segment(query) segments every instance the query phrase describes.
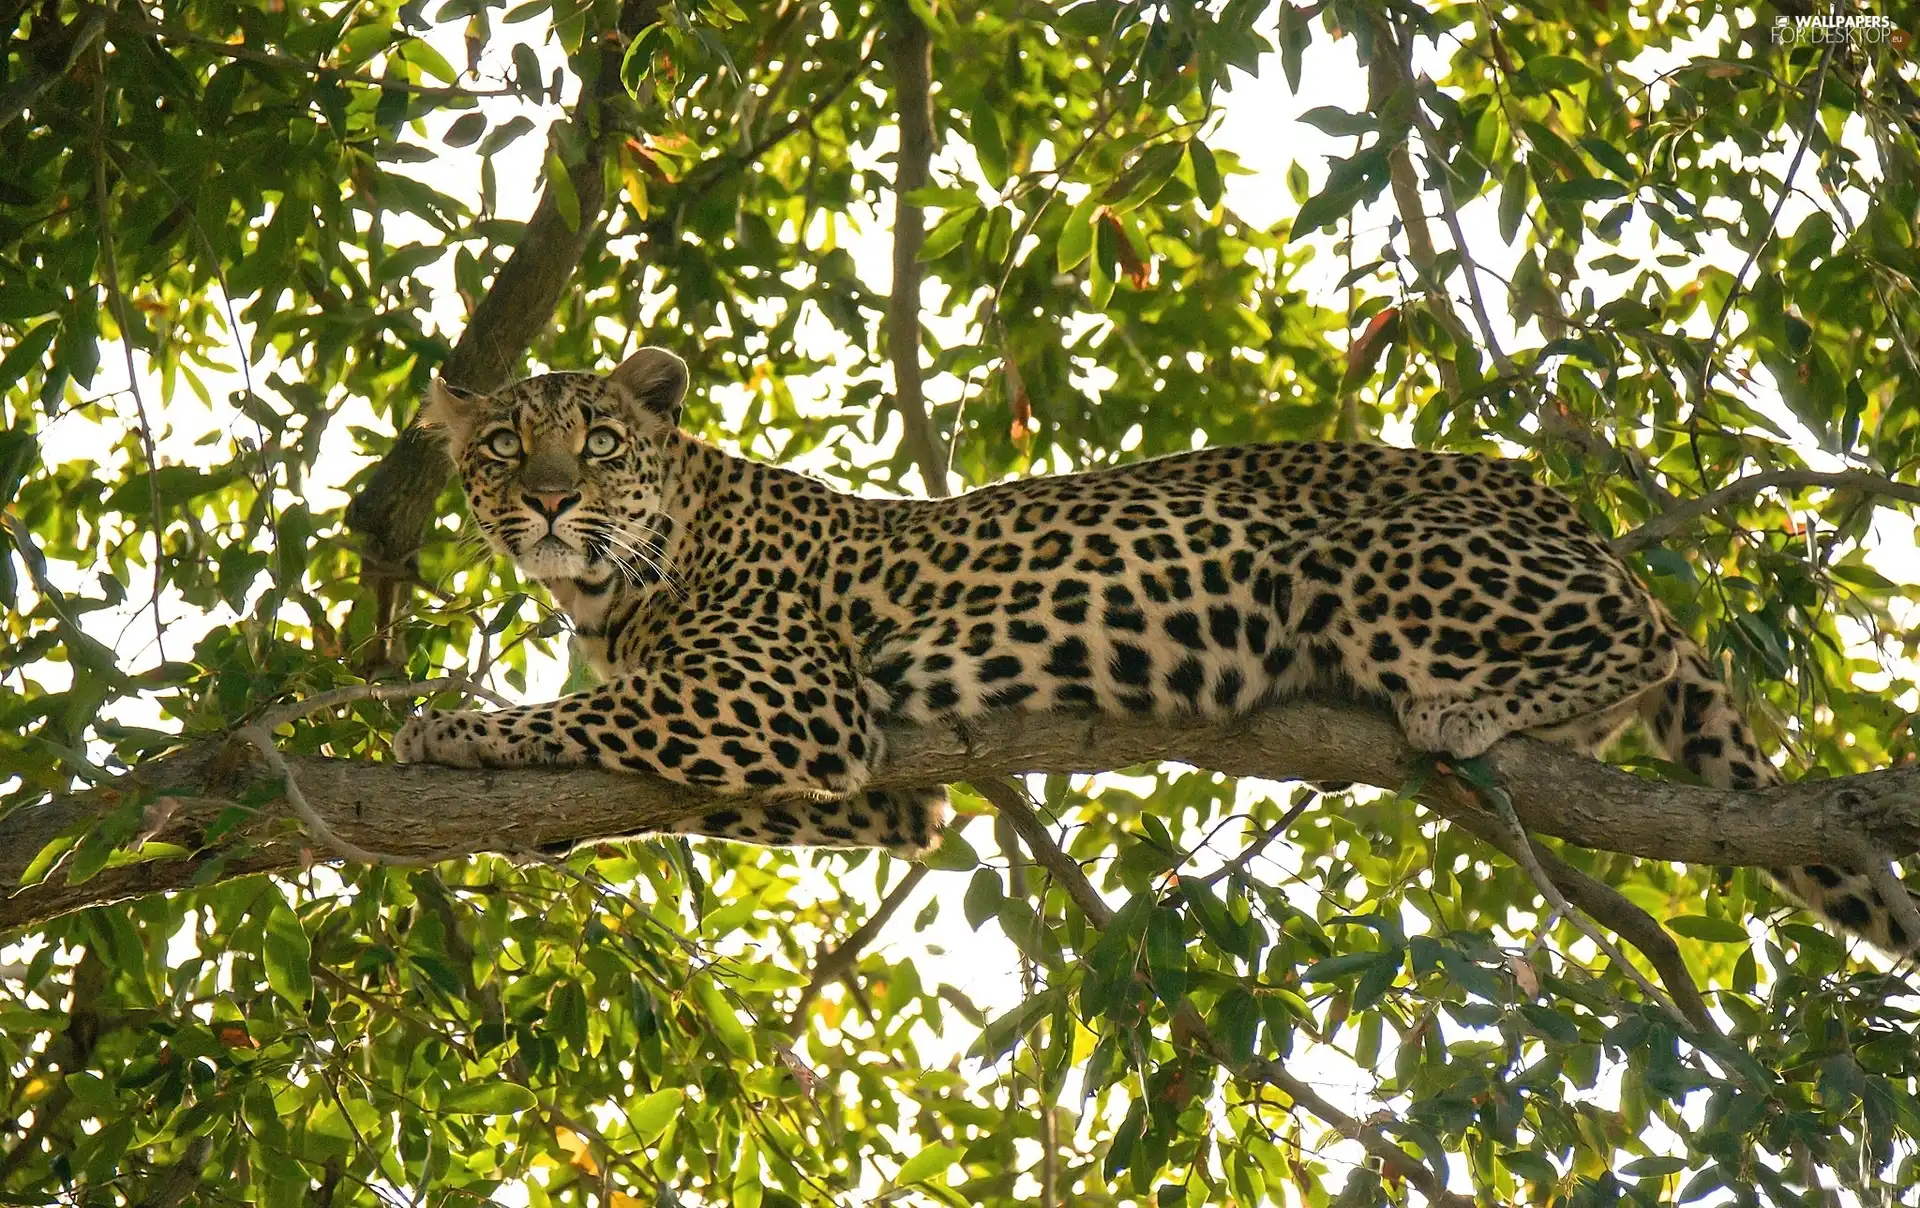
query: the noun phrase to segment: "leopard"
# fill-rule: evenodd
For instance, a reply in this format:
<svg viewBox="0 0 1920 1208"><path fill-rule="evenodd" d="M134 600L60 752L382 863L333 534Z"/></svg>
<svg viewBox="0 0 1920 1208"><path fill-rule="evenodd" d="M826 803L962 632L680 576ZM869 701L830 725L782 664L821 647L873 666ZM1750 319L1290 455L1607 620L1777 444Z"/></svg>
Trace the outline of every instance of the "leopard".
<svg viewBox="0 0 1920 1208"><path fill-rule="evenodd" d="M936 846L950 813L946 788L872 789L890 724L965 723L1005 709L1219 720L1315 693L1384 705L1415 749L1459 761L1479 756L1508 735L1525 734L1597 758L1638 718L1655 748L1707 786L1760 789L1783 779L1708 657L1563 494L1539 482L1523 460L1326 440L1215 447L1065 474L1012 479L948 498L871 498L716 447L680 425L691 374L673 351L647 345L606 373L548 372L480 393L433 380L417 423L444 439L478 532L550 593L600 683L554 701L493 710L426 710L407 721L392 741L397 760L470 768L597 767L713 790L715 806L673 827L684 833L769 845L883 848L913 858ZM1791 896L1890 953L1908 954L1914 945L1863 870L1821 864L1770 871Z"/></svg>

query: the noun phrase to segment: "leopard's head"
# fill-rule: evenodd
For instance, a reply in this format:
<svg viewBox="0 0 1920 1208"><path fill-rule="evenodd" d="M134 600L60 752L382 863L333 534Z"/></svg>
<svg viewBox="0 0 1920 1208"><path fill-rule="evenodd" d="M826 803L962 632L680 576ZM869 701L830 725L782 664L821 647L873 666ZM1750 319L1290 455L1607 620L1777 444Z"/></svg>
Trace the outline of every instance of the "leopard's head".
<svg viewBox="0 0 1920 1208"><path fill-rule="evenodd" d="M671 352L651 347L639 349L610 374L553 373L517 381L489 395L469 394L435 379L419 422L444 432L476 523L492 547L512 558L530 577L550 581L603 576L616 570L631 579L661 558L665 455L689 381L685 363Z"/></svg>

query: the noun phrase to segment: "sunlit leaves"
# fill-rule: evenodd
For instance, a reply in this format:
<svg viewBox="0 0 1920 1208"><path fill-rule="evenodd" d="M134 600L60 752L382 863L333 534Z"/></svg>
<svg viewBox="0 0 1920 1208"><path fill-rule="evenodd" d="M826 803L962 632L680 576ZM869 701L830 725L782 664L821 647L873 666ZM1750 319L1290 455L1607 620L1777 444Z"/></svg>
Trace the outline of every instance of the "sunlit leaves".
<svg viewBox="0 0 1920 1208"><path fill-rule="evenodd" d="M1825 931L1788 916L1757 877L1561 851L1667 925L1733 1041L1689 1036L1543 906L1523 872L1390 797L1328 796L1244 868L1227 865L1288 809L1204 774L1152 770L1098 791L1051 780L1045 805L1115 915L1097 927L1032 863L955 839L886 935L964 920L961 938L1025 965L1027 993L990 1007L878 944L808 992L814 969L900 872L876 857L795 860L713 845L611 845L558 868L497 862L217 883L243 852L208 861L199 889L56 920L8 966L0 1036L15 1115L47 1113L46 1143L6 1162L8 1195L141 1196L203 1146L205 1193L270 1204L367 1200L369 1186L535 1202L816 1204L889 1194L992 1205L1032 1202L1044 1144L1079 1188L1162 1203L1389 1202L1408 1193L1251 1077L1261 1061L1332 1061L1359 1112L1490 1200L1584 1204L1800 1194L1782 1155L1803 1155L1823 1180L1915 1184L1914 1013ZM457 4L215 14L162 5L172 35L114 37L0 130L1 535L0 764L9 808L256 715L266 704L379 675L488 660L512 692L562 632L545 599L436 528L400 627L406 667L370 666L377 636L337 508L358 461L384 451L524 231L500 195L542 174L561 218L590 236L567 296L519 367L608 365L636 329L695 363L694 427L879 492L906 481L879 338L888 282L861 265L891 223L892 86L876 50L891 9L687 3L635 33L605 4ZM1912 109L1877 56L1773 46L1745 14L1709 47L1692 11L1625 16L1620 6L1150 5L914 5L933 30L941 154L925 190L929 400L967 482L1246 440L1379 437L1526 454L1605 532L1625 532L1681 497L1808 454L1898 474L1915 463ZM1848 772L1915 755L1903 670L1863 688L1862 631L1911 656L1907 588L1867 551L1874 510L1858 492L1769 492L1636 556L1651 585L1729 667L1793 771ZM1305 86L1381 51L1379 12L1416 44L1415 98L1306 102L1305 125L1338 141L1258 186L1300 205L1283 229L1249 227L1226 190L1240 170L1215 111L1230 65ZM27 876L81 882L125 861L186 854L134 848L146 801L85 832L47 837ZM182 434L151 478L100 335L130 338L161 392L145 404ZM290 749L373 758L399 715L367 702L284 734ZM167 659L91 630L99 615L144 599L157 560L170 618ZM103 168L131 331L105 321L94 169ZM9 47L8 81L32 79L73 10L27 14ZM1459 208L1506 369L1467 300L1467 256L1451 245L1440 182ZM1404 152L1434 255L1420 264L1395 192L1394 153ZM1770 214L1814 91L1820 121L1773 239ZM563 120L554 102L617 69L608 110ZM212 422L199 409L220 391L244 358L254 391ZM574 172L598 137L601 172Z"/></svg>

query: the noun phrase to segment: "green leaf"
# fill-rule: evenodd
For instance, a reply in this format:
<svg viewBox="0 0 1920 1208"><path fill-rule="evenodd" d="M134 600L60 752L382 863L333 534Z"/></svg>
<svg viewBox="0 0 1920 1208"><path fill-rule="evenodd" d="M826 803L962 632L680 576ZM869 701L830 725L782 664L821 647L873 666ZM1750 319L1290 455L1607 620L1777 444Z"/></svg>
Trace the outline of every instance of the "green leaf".
<svg viewBox="0 0 1920 1208"><path fill-rule="evenodd" d="M995 917L1004 899L1000 872L990 867L980 867L975 872L969 883L963 902L965 918L975 932L987 921Z"/></svg>
<svg viewBox="0 0 1920 1208"><path fill-rule="evenodd" d="M475 112L462 115L453 122L442 137L442 141L451 146L464 147L476 142L486 131L488 125L486 114Z"/></svg>
<svg viewBox="0 0 1920 1208"><path fill-rule="evenodd" d="M1747 944L1751 942L1750 936L1743 926L1732 920L1699 915L1684 914L1669 916L1664 920L1667 927L1681 936L1706 942Z"/></svg>
<svg viewBox="0 0 1920 1208"><path fill-rule="evenodd" d="M1090 195L1073 209L1062 228L1056 244L1057 268L1062 273L1071 271L1086 259L1093 248L1096 216L1100 205L1094 195Z"/></svg>
<svg viewBox="0 0 1920 1208"><path fill-rule="evenodd" d="M1117 263L1115 244L1116 235L1111 221L1104 217L1094 225L1093 238L1094 251L1089 278L1089 300L1093 311L1104 311L1110 303L1115 287L1114 267Z"/></svg>
<svg viewBox="0 0 1920 1208"><path fill-rule="evenodd" d="M19 883L22 888L40 884L64 856L80 842L96 824L97 818L85 817L73 822L45 843L22 872Z"/></svg>
<svg viewBox="0 0 1920 1208"><path fill-rule="evenodd" d="M931 262L939 259L958 247L981 218L981 210L960 208L947 212L937 225L929 232L918 256L919 262Z"/></svg>
<svg viewBox="0 0 1920 1208"><path fill-rule="evenodd" d="M1179 881L1183 897L1208 937L1223 950L1243 955L1240 929L1234 925L1224 905L1205 882L1191 876L1180 876Z"/></svg>
<svg viewBox="0 0 1920 1208"><path fill-rule="evenodd" d="M1386 183L1387 162L1385 147L1375 147L1346 160L1336 161L1324 188L1304 203L1294 220L1290 237L1296 239L1305 234L1333 224L1346 216L1358 205L1378 192Z"/></svg>
<svg viewBox="0 0 1920 1208"><path fill-rule="evenodd" d="M1683 1159L1667 1156L1651 1156L1636 1159L1626 1163L1621 1168L1621 1173L1638 1178L1664 1178L1683 1171L1689 1168L1690 1163Z"/></svg>
<svg viewBox="0 0 1920 1208"><path fill-rule="evenodd" d="M1004 188L1009 172L1009 158L1003 129L997 106L991 98L983 95L976 104L969 120L969 142L990 185L997 190Z"/></svg>
<svg viewBox="0 0 1920 1208"><path fill-rule="evenodd" d="M650 1145L657 1141L680 1112L685 1101L686 1093L682 1088L672 1087L655 1091L645 1097L627 1113L635 1139L642 1145Z"/></svg>
<svg viewBox="0 0 1920 1208"><path fill-rule="evenodd" d="M440 1098L437 1110L448 1115L513 1115L533 1109L539 1104L534 1092L520 1084L493 1077L485 1080L463 1083L449 1088Z"/></svg>
<svg viewBox="0 0 1920 1208"><path fill-rule="evenodd" d="M510 55L514 71L514 86L527 98L538 100L545 91L538 56L533 47L524 43L518 43L512 48Z"/></svg>
<svg viewBox="0 0 1920 1208"><path fill-rule="evenodd" d="M1198 139L1193 139L1186 146L1195 181L1196 194L1203 205L1210 210L1219 204L1223 191L1222 179L1212 151Z"/></svg>
<svg viewBox="0 0 1920 1208"><path fill-rule="evenodd" d="M297 1007L304 1008L312 997L311 948L309 939L298 917L289 905L275 892L266 920L262 956L269 984L274 991Z"/></svg>
<svg viewBox="0 0 1920 1208"><path fill-rule="evenodd" d="M976 868L981 862L978 852L962 834L949 830L942 837L938 847L920 857L920 862L933 869L944 871L966 871Z"/></svg>
<svg viewBox="0 0 1920 1208"><path fill-rule="evenodd" d="M1225 1048L1228 1061L1237 1065L1244 1064L1252 1059L1260 1014L1258 1003L1245 987L1236 985L1223 995L1212 1011L1211 1020L1216 1037Z"/></svg>
<svg viewBox="0 0 1920 1208"><path fill-rule="evenodd" d="M754 1047L751 1037L740 1021L732 1004L723 996L711 976L702 976L695 979L692 992L701 1009L703 1018L724 1047L737 1057L750 1058L754 1056Z"/></svg>
<svg viewBox="0 0 1920 1208"><path fill-rule="evenodd" d="M1306 110L1298 119L1330 135L1341 136L1352 136L1370 133L1378 129L1378 121L1371 113L1351 113L1332 106L1321 106Z"/></svg>
<svg viewBox="0 0 1920 1208"><path fill-rule="evenodd" d="M1327 983L1342 981L1356 973L1370 968L1382 959L1382 954L1375 952L1356 952L1341 954L1319 960L1302 972L1301 980L1306 982Z"/></svg>
<svg viewBox="0 0 1920 1208"><path fill-rule="evenodd" d="M20 338L0 361L0 392L6 391L24 376L31 367L39 364L61 329L61 322L57 319L48 319L36 325Z"/></svg>
<svg viewBox="0 0 1920 1208"><path fill-rule="evenodd" d="M1158 906L1149 914L1146 933L1146 953L1149 975L1156 994L1162 1001L1170 1005L1177 1001L1185 991L1187 980L1186 931L1177 912L1168 907Z"/></svg>
<svg viewBox="0 0 1920 1208"><path fill-rule="evenodd" d="M1102 194L1102 199L1114 213L1126 213L1148 202L1167 184L1186 155L1186 144L1178 142L1164 142L1149 148L1140 155L1133 165Z"/></svg>
<svg viewBox="0 0 1920 1208"><path fill-rule="evenodd" d="M1524 159L1516 159L1507 172L1500 191L1498 206L1498 224L1503 241L1512 245L1524 216L1528 195L1528 174Z"/></svg>
<svg viewBox="0 0 1920 1208"><path fill-rule="evenodd" d="M1540 189L1542 200L1550 203L1565 202L1584 203L1615 199L1627 196L1629 191L1627 186L1616 181L1597 176L1567 181L1541 184Z"/></svg>
<svg viewBox="0 0 1920 1208"><path fill-rule="evenodd" d="M478 151L481 156L491 156L506 147L523 135L534 129L534 123L523 115L516 115L505 123L495 127L481 140Z"/></svg>
<svg viewBox="0 0 1920 1208"><path fill-rule="evenodd" d="M1566 88L1575 84L1589 82L1595 78L1594 70L1587 64L1577 59L1560 55L1536 55L1526 61L1523 71L1544 86Z"/></svg>
<svg viewBox="0 0 1920 1208"><path fill-rule="evenodd" d="M581 220L580 202L570 174L557 152L549 152L545 164L545 185L548 192L553 198L560 214L570 230L578 232Z"/></svg>
<svg viewBox="0 0 1920 1208"><path fill-rule="evenodd" d="M936 1142L921 1149L903 1164L893 1179L894 1186L908 1186L922 1182L941 1174L961 1159L963 1151L954 1146Z"/></svg>
<svg viewBox="0 0 1920 1208"><path fill-rule="evenodd" d="M1298 204L1304 204L1310 195L1310 178L1305 168L1295 162L1288 165L1285 175L1285 184L1290 197Z"/></svg>

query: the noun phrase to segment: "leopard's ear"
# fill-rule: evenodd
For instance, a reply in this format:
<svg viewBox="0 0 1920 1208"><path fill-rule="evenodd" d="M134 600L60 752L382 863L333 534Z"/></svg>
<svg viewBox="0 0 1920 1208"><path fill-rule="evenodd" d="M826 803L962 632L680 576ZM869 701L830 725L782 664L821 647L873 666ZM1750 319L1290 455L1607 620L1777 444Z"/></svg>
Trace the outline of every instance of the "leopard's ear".
<svg viewBox="0 0 1920 1208"><path fill-rule="evenodd" d="M608 375L608 382L631 403L671 425L677 423L690 379L686 364L680 357L662 348L641 347Z"/></svg>
<svg viewBox="0 0 1920 1208"><path fill-rule="evenodd" d="M449 385L437 375L430 385L427 400L415 422L419 425L443 433L456 446L463 444L472 431L487 400L485 395L458 389Z"/></svg>

